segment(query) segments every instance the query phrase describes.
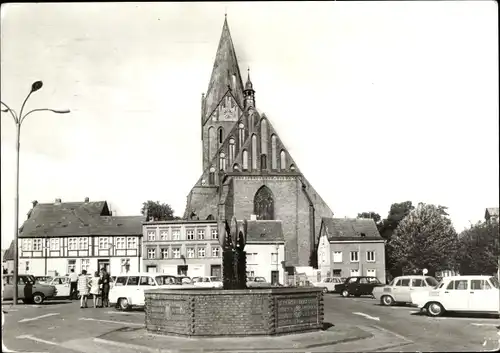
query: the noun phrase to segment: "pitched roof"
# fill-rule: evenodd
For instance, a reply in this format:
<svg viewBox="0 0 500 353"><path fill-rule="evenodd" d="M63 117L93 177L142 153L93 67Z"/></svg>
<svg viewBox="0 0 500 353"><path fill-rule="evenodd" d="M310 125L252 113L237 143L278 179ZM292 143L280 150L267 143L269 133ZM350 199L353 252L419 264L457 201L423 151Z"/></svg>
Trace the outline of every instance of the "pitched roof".
<svg viewBox="0 0 500 353"><path fill-rule="evenodd" d="M41 237L72 236L95 235L138 235L142 234L142 223L146 218L143 216L128 216L122 217L110 216L107 204L104 200L97 202L75 202L44 204L37 204L32 210L29 219L24 222L19 237Z"/></svg>
<svg viewBox="0 0 500 353"><path fill-rule="evenodd" d="M485 217L485 219L488 214L491 218L493 215L493 217L497 216L498 217L500 212L500 208L496 207L497 208L486 208Z"/></svg>
<svg viewBox="0 0 500 353"><path fill-rule="evenodd" d="M226 18L224 22L218 48L216 54L213 69L205 99L203 115L203 124L206 122L228 90L228 86L230 86L233 94L241 105L243 101L243 85L236 54ZM236 82L233 83L233 74L236 78Z"/></svg>
<svg viewBox="0 0 500 353"><path fill-rule="evenodd" d="M9 247L5 252L3 256L3 261L7 261L14 260L14 241L12 241Z"/></svg>
<svg viewBox="0 0 500 353"><path fill-rule="evenodd" d="M284 242L284 238L282 228L282 221L278 220L247 220L246 223L246 243L256 243L267 242L271 243L280 242Z"/></svg>
<svg viewBox="0 0 500 353"><path fill-rule="evenodd" d="M373 219L351 218L322 218L322 225L325 229L327 237L329 241L336 240L334 241L349 240L383 240L378 231L375 223Z"/></svg>

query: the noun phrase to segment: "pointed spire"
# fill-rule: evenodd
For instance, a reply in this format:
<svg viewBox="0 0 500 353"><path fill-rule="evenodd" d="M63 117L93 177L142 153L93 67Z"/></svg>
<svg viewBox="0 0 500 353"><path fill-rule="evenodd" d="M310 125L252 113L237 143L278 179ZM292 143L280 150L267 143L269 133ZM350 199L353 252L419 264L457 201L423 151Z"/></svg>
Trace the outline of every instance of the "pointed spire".
<svg viewBox="0 0 500 353"><path fill-rule="evenodd" d="M248 66L247 73L248 71L247 81L245 85L245 90L251 90L253 89L253 85L250 79L250 69Z"/></svg>
<svg viewBox="0 0 500 353"><path fill-rule="evenodd" d="M238 101L239 105L243 103L243 85L235 51L227 20L227 13L226 13L218 48L216 54L212 73L205 99L205 107L204 116L205 122L210 116L230 87L232 93Z"/></svg>

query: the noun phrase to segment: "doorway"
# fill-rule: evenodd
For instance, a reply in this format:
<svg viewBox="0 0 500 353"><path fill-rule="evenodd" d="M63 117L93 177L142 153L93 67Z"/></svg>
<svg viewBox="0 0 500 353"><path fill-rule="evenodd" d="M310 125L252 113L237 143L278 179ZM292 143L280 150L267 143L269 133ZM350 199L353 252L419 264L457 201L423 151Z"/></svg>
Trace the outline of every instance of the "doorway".
<svg viewBox="0 0 500 353"><path fill-rule="evenodd" d="M221 278L222 276L221 265L211 265L211 276L218 277L216 278Z"/></svg>
<svg viewBox="0 0 500 353"><path fill-rule="evenodd" d="M279 271L271 271L271 284L273 284L274 285L279 283Z"/></svg>
<svg viewBox="0 0 500 353"><path fill-rule="evenodd" d="M155 265L150 265L146 266L146 272L151 273L156 273L157 271L157 266Z"/></svg>
<svg viewBox="0 0 500 353"><path fill-rule="evenodd" d="M97 264L97 271L101 271L101 269L105 269L107 273L110 273L110 260L108 259L98 259Z"/></svg>
<svg viewBox="0 0 500 353"><path fill-rule="evenodd" d="M180 276L187 276L188 268L188 266L186 265L178 265L177 270L177 274Z"/></svg>

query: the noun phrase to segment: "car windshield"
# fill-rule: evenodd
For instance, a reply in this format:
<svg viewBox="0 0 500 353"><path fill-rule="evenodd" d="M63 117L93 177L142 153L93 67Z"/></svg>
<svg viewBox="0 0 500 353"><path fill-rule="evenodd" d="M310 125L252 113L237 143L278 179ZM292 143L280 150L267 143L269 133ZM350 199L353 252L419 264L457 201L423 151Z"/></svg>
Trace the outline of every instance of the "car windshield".
<svg viewBox="0 0 500 353"><path fill-rule="evenodd" d="M490 277L490 281L495 288L500 289L500 285L498 279L495 277Z"/></svg>
<svg viewBox="0 0 500 353"><path fill-rule="evenodd" d="M181 280L180 279L173 276L163 275L161 276L156 276L155 278L158 285L181 284Z"/></svg>
<svg viewBox="0 0 500 353"><path fill-rule="evenodd" d="M436 287L439 283L435 278L431 277L426 277L425 280L428 286L432 287Z"/></svg>

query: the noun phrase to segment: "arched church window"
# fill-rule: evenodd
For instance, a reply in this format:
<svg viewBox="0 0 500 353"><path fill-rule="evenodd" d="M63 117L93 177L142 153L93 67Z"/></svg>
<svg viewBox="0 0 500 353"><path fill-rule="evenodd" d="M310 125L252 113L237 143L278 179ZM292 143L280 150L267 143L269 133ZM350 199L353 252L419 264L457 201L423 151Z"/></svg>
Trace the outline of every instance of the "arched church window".
<svg viewBox="0 0 500 353"><path fill-rule="evenodd" d="M234 138L230 138L229 143L229 164L232 164L234 160L235 156L235 142Z"/></svg>
<svg viewBox="0 0 500 353"><path fill-rule="evenodd" d="M214 218L211 214L207 216L206 220L214 220Z"/></svg>
<svg viewBox="0 0 500 353"><path fill-rule="evenodd" d="M291 164L290 166L290 170L293 171L295 171L296 168L294 164Z"/></svg>
<svg viewBox="0 0 500 353"><path fill-rule="evenodd" d="M257 191L254 197L254 213L257 217L258 220L274 220L274 201L273 196L271 191L268 187L264 185Z"/></svg>
<svg viewBox="0 0 500 353"><path fill-rule="evenodd" d="M209 161L213 156L215 151L214 150L214 145L216 142L216 134L215 129L212 125L208 130L208 157Z"/></svg>
<svg viewBox="0 0 500 353"><path fill-rule="evenodd" d="M248 118L249 119L248 122L248 127L250 132L252 132L254 127L254 114L250 114Z"/></svg>
<svg viewBox="0 0 500 353"><path fill-rule="evenodd" d="M267 125L267 121L266 119L262 119L261 122L261 137L260 135L261 141L261 153L267 155L268 151L268 135L267 131L268 131Z"/></svg>
<svg viewBox="0 0 500 353"><path fill-rule="evenodd" d="M240 123L238 129L239 147L241 149L245 140L245 135L244 124L242 123Z"/></svg>
<svg viewBox="0 0 500 353"><path fill-rule="evenodd" d="M226 157L224 152L221 152L219 156L219 166L220 170L226 171Z"/></svg>
<svg viewBox="0 0 500 353"><path fill-rule="evenodd" d="M240 171L240 167L238 163L235 163L233 166L233 171Z"/></svg>
<svg viewBox="0 0 500 353"><path fill-rule="evenodd" d="M219 144L222 144L224 140L224 130L221 126L218 130L218 138Z"/></svg>
<svg viewBox="0 0 500 353"><path fill-rule="evenodd" d="M267 168L267 156L265 154L261 154L260 162L261 166L261 170L266 170Z"/></svg>
<svg viewBox="0 0 500 353"><path fill-rule="evenodd" d="M252 168L253 170L257 170L257 137L254 133L254 135L252 135L252 157L251 155L252 161Z"/></svg>
<svg viewBox="0 0 500 353"><path fill-rule="evenodd" d="M248 152L247 150L243 150L242 155L243 170L248 170Z"/></svg>
<svg viewBox="0 0 500 353"><path fill-rule="evenodd" d="M214 185L215 183L215 168L213 167L211 167L209 171L209 185Z"/></svg>
<svg viewBox="0 0 500 353"><path fill-rule="evenodd" d="M286 168L286 154L284 150L283 149L280 153L280 168L281 170L285 170Z"/></svg>
<svg viewBox="0 0 500 353"><path fill-rule="evenodd" d="M276 135L273 134L271 138L271 142L272 146L271 151L271 168L274 170L278 169L277 168L277 139Z"/></svg>

